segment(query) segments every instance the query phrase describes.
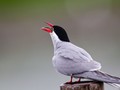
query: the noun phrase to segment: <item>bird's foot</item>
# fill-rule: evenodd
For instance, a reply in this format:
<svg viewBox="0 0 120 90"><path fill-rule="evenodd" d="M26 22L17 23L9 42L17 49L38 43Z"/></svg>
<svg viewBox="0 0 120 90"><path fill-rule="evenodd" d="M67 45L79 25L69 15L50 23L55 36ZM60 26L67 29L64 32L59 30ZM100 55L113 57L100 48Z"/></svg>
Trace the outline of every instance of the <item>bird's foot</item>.
<svg viewBox="0 0 120 90"><path fill-rule="evenodd" d="M74 82L71 81L69 81L64 84L72 84Z"/></svg>
<svg viewBox="0 0 120 90"><path fill-rule="evenodd" d="M81 82L81 78L79 78L78 81L73 82L75 83L80 83Z"/></svg>

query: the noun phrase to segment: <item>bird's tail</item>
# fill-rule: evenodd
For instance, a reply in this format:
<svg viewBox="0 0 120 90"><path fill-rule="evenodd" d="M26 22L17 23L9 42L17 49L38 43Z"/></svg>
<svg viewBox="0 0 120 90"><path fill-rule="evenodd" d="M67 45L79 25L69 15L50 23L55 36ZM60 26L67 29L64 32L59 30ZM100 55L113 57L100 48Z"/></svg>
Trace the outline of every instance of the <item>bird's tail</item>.
<svg viewBox="0 0 120 90"><path fill-rule="evenodd" d="M120 78L118 77L112 76L106 73L99 71L88 71L90 72L85 72L80 74L76 74L73 76L77 78L81 77L90 79L104 82L111 85L112 86L116 87L120 89Z"/></svg>
<svg viewBox="0 0 120 90"><path fill-rule="evenodd" d="M119 89L120 90L120 84L112 83L106 83L114 87Z"/></svg>

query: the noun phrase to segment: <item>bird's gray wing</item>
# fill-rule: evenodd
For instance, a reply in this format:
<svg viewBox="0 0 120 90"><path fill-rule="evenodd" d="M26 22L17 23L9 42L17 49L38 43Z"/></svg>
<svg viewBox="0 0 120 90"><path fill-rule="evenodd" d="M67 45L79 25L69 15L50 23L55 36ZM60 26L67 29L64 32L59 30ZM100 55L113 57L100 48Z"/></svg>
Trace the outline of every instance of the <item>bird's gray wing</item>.
<svg viewBox="0 0 120 90"><path fill-rule="evenodd" d="M67 58L71 59L75 61L78 60L83 62L84 61L88 61L93 60L89 53L83 49L71 43L67 43L63 42L65 43L60 43L59 46L61 48L57 49L57 51L59 54L60 55L66 58Z"/></svg>
<svg viewBox="0 0 120 90"><path fill-rule="evenodd" d="M82 71L82 72L86 71L90 71L99 70L101 68L101 64L93 60L92 59L91 57L85 50L78 47L72 44L67 44L69 45L65 44L64 43L64 48L63 46L56 51L58 56L62 57L62 59L69 61L73 63L72 65L74 73L78 73Z"/></svg>
<svg viewBox="0 0 120 90"><path fill-rule="evenodd" d="M90 79L100 81L107 83L113 83L120 84L120 78L118 77L112 76L106 73L99 71L89 71L87 72L86 72L78 74L72 75L76 78L80 78L81 77Z"/></svg>

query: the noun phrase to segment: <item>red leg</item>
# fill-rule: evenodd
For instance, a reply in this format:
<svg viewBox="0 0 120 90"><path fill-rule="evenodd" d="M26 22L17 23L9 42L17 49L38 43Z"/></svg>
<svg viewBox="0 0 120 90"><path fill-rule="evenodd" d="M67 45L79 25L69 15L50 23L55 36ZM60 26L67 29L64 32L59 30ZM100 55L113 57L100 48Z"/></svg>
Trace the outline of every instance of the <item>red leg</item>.
<svg viewBox="0 0 120 90"><path fill-rule="evenodd" d="M77 82L76 80L75 83L80 83L81 79L80 77Z"/></svg>
<svg viewBox="0 0 120 90"><path fill-rule="evenodd" d="M72 84L73 75L71 75L71 77L70 81L66 82L66 84Z"/></svg>
<svg viewBox="0 0 120 90"><path fill-rule="evenodd" d="M78 81L79 83L81 80L81 78L79 78Z"/></svg>

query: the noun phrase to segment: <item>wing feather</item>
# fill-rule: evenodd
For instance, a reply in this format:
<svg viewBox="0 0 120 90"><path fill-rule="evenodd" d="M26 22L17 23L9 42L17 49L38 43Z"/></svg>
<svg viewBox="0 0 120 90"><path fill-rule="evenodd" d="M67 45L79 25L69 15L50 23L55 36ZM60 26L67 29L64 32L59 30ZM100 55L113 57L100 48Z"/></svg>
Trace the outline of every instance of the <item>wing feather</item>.
<svg viewBox="0 0 120 90"><path fill-rule="evenodd" d="M59 45L63 45L56 50L56 55L60 57L66 61L67 60L71 62L73 62L72 67L73 67L73 71L79 73L80 70L80 72L83 71L81 72L86 71L90 71L99 70L101 68L101 64L93 60L91 56L88 54L90 53L88 53L83 49L76 46L70 43L65 44L67 43L63 44L59 44Z"/></svg>

